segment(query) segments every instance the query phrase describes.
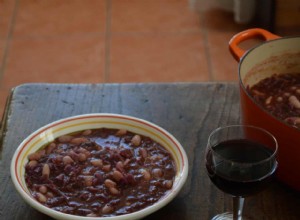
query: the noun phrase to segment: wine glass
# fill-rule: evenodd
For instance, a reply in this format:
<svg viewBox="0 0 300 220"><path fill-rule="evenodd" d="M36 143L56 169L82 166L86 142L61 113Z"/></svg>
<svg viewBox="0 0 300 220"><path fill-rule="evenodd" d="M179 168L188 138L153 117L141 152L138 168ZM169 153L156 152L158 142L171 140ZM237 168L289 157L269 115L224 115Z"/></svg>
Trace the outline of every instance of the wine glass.
<svg viewBox="0 0 300 220"><path fill-rule="evenodd" d="M272 179L277 168L278 164L276 160L276 157L278 145L274 136L264 129L252 126L242 125L231 125L229 126L221 127L214 130L209 137L206 152L206 164L207 172L212 182L222 191L229 194L233 197L233 213L228 212L217 215L211 219L215 220L232 219L237 220L241 220L244 201L244 197L252 195L264 189Z"/></svg>

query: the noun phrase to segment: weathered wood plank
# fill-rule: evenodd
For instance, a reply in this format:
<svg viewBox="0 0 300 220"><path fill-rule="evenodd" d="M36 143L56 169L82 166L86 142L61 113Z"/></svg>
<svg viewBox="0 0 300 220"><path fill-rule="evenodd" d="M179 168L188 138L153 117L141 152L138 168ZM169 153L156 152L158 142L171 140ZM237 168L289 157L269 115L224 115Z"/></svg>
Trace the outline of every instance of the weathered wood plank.
<svg viewBox="0 0 300 220"><path fill-rule="evenodd" d="M157 124L170 132L181 142L187 153L189 160L189 174L187 182L178 196L168 205L156 213L150 215L145 219L209 219L215 214L231 209L231 199L215 188L207 176L204 164L204 153L208 136L211 131L218 126L239 123L240 117L238 86L234 84L216 83L178 83L174 84L58 84L26 84L16 88L13 93L9 106L9 111L5 119L4 136L0 162L0 219L51 219L36 211L26 204L16 192L10 179L9 166L14 151L23 139L38 128L46 124L62 118L79 114L100 112L124 114L142 118ZM299 211L300 203L299 194L275 182L267 191L246 200L245 214L252 219L300 219Z"/></svg>

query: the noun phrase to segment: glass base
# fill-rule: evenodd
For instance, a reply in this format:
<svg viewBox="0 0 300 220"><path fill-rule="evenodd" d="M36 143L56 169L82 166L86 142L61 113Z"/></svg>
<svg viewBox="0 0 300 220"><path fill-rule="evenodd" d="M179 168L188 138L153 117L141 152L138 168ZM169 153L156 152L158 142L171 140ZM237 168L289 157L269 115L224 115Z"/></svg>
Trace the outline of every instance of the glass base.
<svg viewBox="0 0 300 220"><path fill-rule="evenodd" d="M219 214L213 217L212 220L233 220L233 214L229 212L224 212L226 213ZM243 218L238 219L240 220Z"/></svg>

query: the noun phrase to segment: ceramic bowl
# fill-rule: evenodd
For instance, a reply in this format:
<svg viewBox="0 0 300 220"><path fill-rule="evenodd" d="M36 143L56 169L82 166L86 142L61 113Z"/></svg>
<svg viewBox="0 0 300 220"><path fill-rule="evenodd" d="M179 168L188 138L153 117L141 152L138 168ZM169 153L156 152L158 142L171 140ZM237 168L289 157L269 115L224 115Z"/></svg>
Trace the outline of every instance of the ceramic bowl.
<svg viewBox="0 0 300 220"><path fill-rule="evenodd" d="M56 219L85 220L89 219L106 220L127 220L140 219L156 211L164 206L172 200L178 193L183 186L187 178L188 172L188 160L184 149L174 136L162 128L148 121L130 116L114 114L100 114L88 114L75 116L59 120L49 124L39 129L27 137L18 147L13 156L11 164L11 177L17 191L28 204L37 210ZM36 201L31 195L24 180L25 169L25 165L28 161L27 156L36 151L59 136L88 129L95 129L97 128L106 128L125 129L129 131L149 137L158 142L168 150L172 155L176 163L177 171L172 189L167 194L154 204L139 211L128 214L111 217L86 217L67 214L49 208Z"/></svg>

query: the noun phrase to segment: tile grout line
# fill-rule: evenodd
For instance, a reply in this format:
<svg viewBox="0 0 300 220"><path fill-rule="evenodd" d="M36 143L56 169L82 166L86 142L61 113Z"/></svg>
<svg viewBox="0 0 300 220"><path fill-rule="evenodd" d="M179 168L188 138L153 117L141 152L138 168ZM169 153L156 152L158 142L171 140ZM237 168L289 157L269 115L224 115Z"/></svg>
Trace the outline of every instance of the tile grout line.
<svg viewBox="0 0 300 220"><path fill-rule="evenodd" d="M104 62L104 71L103 78L104 83L106 83L109 81L110 71L110 57L111 33L111 23L112 15L111 11L112 9L111 0L106 0L106 19L105 38L105 46L104 57L105 55Z"/></svg>
<svg viewBox="0 0 300 220"><path fill-rule="evenodd" d="M3 57L1 62L0 75L0 87L2 87L2 80L4 75L7 59L9 51L10 45L12 39L13 31L16 20L16 16L18 9L19 4L19 0L15 0L15 4L13 10L12 17L9 26L8 32L6 38L5 46L3 51Z"/></svg>
<svg viewBox="0 0 300 220"><path fill-rule="evenodd" d="M204 26L203 30L201 31L203 36L204 42L204 48L205 54L207 58L207 62L208 70L209 80L211 81L215 81L212 70L212 65L209 48L208 41L207 27ZM205 24L204 17L204 15L202 11L200 13L200 19L202 24Z"/></svg>
<svg viewBox="0 0 300 220"><path fill-rule="evenodd" d="M204 30L204 40L205 46L204 44L205 49L205 53L207 58L208 69L209 75L209 80L211 81L215 81L215 77L214 79L212 64L210 54L210 50L208 45L208 41L207 32L208 31Z"/></svg>

